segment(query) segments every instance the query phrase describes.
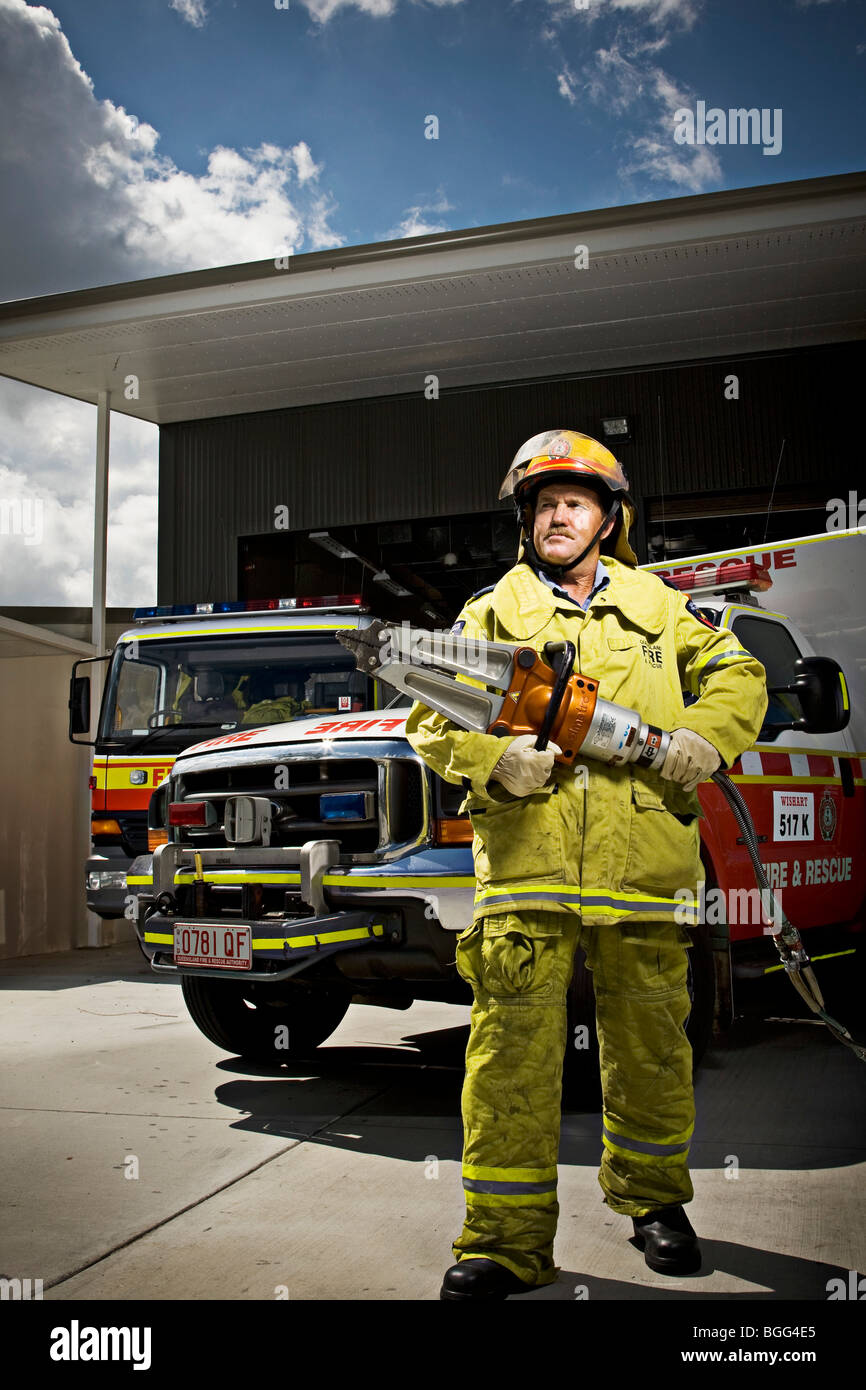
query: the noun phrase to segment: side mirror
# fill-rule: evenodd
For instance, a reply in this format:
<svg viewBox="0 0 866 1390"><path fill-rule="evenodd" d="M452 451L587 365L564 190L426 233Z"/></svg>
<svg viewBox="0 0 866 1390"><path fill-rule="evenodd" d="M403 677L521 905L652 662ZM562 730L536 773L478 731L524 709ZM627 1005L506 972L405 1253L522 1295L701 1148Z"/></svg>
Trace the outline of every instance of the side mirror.
<svg viewBox="0 0 866 1390"><path fill-rule="evenodd" d="M69 710L69 736L71 740L74 735L88 734L90 729L90 676L73 676L70 682L70 691L68 704Z"/></svg>
<svg viewBox="0 0 866 1390"><path fill-rule="evenodd" d="M74 663L70 682L68 706L69 712L69 722L68 737L71 742L95 746L96 740L88 738L77 738L76 735L89 734L91 716L90 707L91 693L89 676L78 676L78 670L83 665L112 660L110 653L103 656L86 658L81 658Z"/></svg>
<svg viewBox="0 0 866 1390"><path fill-rule="evenodd" d="M792 694L798 699L803 715L801 719L768 726L774 730L785 729L809 733L826 733L840 731L848 725L850 717L850 707L845 679L841 668L835 660L825 657L800 657L794 663L795 680L791 685L769 689L768 694Z"/></svg>

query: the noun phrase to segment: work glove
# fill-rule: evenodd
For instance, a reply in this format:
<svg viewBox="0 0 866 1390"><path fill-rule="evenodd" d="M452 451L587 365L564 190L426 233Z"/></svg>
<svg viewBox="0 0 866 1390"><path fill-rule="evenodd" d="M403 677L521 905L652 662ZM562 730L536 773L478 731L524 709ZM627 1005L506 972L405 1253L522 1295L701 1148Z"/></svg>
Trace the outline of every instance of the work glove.
<svg viewBox="0 0 866 1390"><path fill-rule="evenodd" d="M679 728L672 731L669 748L664 762L659 771L660 777L679 783L687 793L694 791L700 782L708 780L721 764L721 757L711 743L691 730Z"/></svg>
<svg viewBox="0 0 866 1390"><path fill-rule="evenodd" d="M534 746L537 738L536 734L524 734L515 737L505 750L489 776L498 780L515 796L526 796L540 789L550 777L555 755L560 753L561 749L551 741L545 751L536 751Z"/></svg>

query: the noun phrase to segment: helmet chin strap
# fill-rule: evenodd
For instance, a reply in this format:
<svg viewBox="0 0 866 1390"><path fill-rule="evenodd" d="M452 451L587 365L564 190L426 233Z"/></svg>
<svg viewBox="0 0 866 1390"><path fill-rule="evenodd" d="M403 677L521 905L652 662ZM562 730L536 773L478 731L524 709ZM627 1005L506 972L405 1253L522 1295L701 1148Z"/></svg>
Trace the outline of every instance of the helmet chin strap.
<svg viewBox="0 0 866 1390"><path fill-rule="evenodd" d="M558 565L542 560L538 554L532 538L532 528L527 528L523 518L523 507L518 510L525 535L523 562L527 563L537 574L541 569L553 579L563 582L567 574L583 561L596 545L609 521L617 515L620 507L620 499L615 498L593 537L580 554L566 565Z"/></svg>

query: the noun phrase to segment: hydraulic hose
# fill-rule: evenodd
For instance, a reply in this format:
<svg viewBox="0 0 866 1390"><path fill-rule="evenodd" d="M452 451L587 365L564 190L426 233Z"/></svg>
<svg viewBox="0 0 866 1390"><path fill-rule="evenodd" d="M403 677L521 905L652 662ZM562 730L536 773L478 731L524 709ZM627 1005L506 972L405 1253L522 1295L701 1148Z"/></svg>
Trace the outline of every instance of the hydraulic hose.
<svg viewBox="0 0 866 1390"><path fill-rule="evenodd" d="M725 773L716 772L711 779L722 791L742 833L761 895L766 915L776 927L772 935L787 975L812 1012L819 1016L833 1035L851 1049L861 1061L866 1061L866 1047L855 1041L844 1026L827 1013L822 995L797 928L790 922L771 888L759 854L757 834L749 810L739 790Z"/></svg>

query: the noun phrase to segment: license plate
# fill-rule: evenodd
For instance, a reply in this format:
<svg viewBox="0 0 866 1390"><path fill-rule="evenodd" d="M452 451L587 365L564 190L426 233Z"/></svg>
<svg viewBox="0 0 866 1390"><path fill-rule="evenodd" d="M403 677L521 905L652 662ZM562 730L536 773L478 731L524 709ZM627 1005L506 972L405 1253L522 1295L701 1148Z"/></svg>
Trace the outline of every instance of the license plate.
<svg viewBox="0 0 866 1390"><path fill-rule="evenodd" d="M174 964L229 969L251 969L251 931L249 927L226 927L197 923L176 923L174 927Z"/></svg>

